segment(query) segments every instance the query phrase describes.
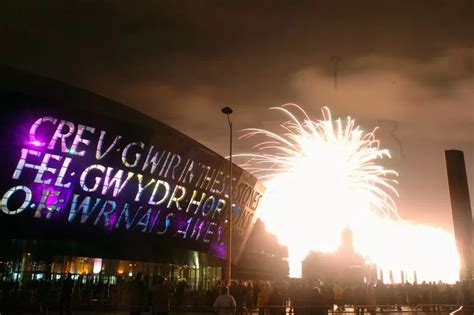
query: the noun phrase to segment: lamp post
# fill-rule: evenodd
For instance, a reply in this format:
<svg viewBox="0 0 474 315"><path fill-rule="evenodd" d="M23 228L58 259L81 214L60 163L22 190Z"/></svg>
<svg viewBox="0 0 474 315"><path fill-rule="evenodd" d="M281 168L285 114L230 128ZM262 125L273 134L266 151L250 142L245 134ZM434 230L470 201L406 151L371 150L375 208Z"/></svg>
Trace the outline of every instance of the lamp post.
<svg viewBox="0 0 474 315"><path fill-rule="evenodd" d="M230 180L229 189L229 205L228 209L229 209L227 216L228 224L227 232L228 247L226 261L225 279L226 279L228 283L231 279L232 265L232 255L231 251L232 247L232 214L233 192L233 186L232 163L232 148L233 144L232 129L232 121L230 120L230 116L234 111L229 107L225 107L221 109L221 112L227 116L228 123L230 135L229 148L229 176Z"/></svg>

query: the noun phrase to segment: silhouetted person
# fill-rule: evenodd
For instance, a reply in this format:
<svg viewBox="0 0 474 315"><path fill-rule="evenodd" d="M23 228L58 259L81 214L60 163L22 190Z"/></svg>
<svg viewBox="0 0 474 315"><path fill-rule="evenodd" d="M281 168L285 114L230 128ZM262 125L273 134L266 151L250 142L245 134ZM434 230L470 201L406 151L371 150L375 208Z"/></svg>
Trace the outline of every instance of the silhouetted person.
<svg viewBox="0 0 474 315"><path fill-rule="evenodd" d="M277 287L275 287L271 292L268 299L268 304L270 312L270 315L284 315L285 313L285 301L281 293L281 290Z"/></svg>
<svg viewBox="0 0 474 315"><path fill-rule="evenodd" d="M233 296L236 301L237 305L237 312L239 313L243 310L244 302L244 298L246 291L246 287L242 280L240 280L237 286L235 294L237 295L233 295Z"/></svg>
<svg viewBox="0 0 474 315"><path fill-rule="evenodd" d="M434 283L433 283L430 288L430 300L431 304L440 304L440 296L439 287ZM433 311L440 311L440 309L437 305L433 306Z"/></svg>
<svg viewBox="0 0 474 315"><path fill-rule="evenodd" d="M215 301L213 306L217 314L218 315L234 315L237 307L235 300L229 293L229 289L225 286L221 288L221 295L219 295Z"/></svg>
<svg viewBox="0 0 474 315"><path fill-rule="evenodd" d="M243 298L245 306L248 312L251 313L255 304L254 305L253 291L253 287L251 282L249 280L246 285L244 296L244 298Z"/></svg>
<svg viewBox="0 0 474 315"><path fill-rule="evenodd" d="M312 297L313 297L312 301L311 306L313 306L311 313L311 314L316 315L325 315L327 310L326 307L325 297L322 294L320 289L316 287L312 289Z"/></svg>
<svg viewBox="0 0 474 315"><path fill-rule="evenodd" d="M264 283L263 286L260 291L257 301L257 306L259 309L259 315L265 315L267 312L268 301L271 291L271 289L269 283Z"/></svg>
<svg viewBox="0 0 474 315"><path fill-rule="evenodd" d="M171 301L171 297L176 291L174 286L171 282L160 276L156 285L153 290L152 297L153 315L168 315L170 311Z"/></svg>
<svg viewBox="0 0 474 315"><path fill-rule="evenodd" d="M257 280L257 281L253 287L253 306L257 306L258 302L258 297L262 288L262 286L261 282Z"/></svg>
<svg viewBox="0 0 474 315"><path fill-rule="evenodd" d="M302 306L304 306L304 301L303 292L304 288L303 284L297 283L298 284L293 284L292 291L291 289L290 294L291 306L295 315L300 315L304 314L304 309L303 311Z"/></svg>
<svg viewBox="0 0 474 315"><path fill-rule="evenodd" d="M366 285L360 284L355 288L354 295L354 303L356 306L354 310L356 314L364 315L364 313L365 307L360 305L366 305L368 304L367 299L367 289Z"/></svg>
<svg viewBox="0 0 474 315"><path fill-rule="evenodd" d="M49 293L49 284L43 279L42 278L39 282L37 290L37 297L38 303L40 310L40 314L43 315L47 315L49 307L48 303Z"/></svg>
<svg viewBox="0 0 474 315"><path fill-rule="evenodd" d="M307 281L301 289L301 303L302 307L300 313L304 315L313 315L314 313L315 308L316 308L314 304L315 303L314 299L315 299L313 290L309 287Z"/></svg>
<svg viewBox="0 0 474 315"><path fill-rule="evenodd" d="M235 299L238 309L241 304L240 298L240 294L238 284L237 282L233 280L233 281L230 282L229 290L229 294Z"/></svg>
<svg viewBox="0 0 474 315"><path fill-rule="evenodd" d="M60 297L60 309L59 311L60 315L63 315L64 313L69 314L73 313L71 309L72 305L72 297L74 286L74 281L72 280L72 276L69 272L66 279L63 282L61 286Z"/></svg>
<svg viewBox="0 0 474 315"><path fill-rule="evenodd" d="M183 279L178 283L176 291L176 304L179 306L183 306L185 301L185 297L188 289L188 285L186 281L186 280Z"/></svg>
<svg viewBox="0 0 474 315"><path fill-rule="evenodd" d="M321 285L320 288L320 292L323 302L324 307L323 310L323 315L327 315L329 310L329 308L330 306L332 311L333 306L332 302L333 298L330 290L332 290L333 289L329 287L329 288L324 285Z"/></svg>
<svg viewBox="0 0 474 315"><path fill-rule="evenodd" d="M140 315L146 296L145 287L142 280L143 276L141 272L138 272L135 279L130 283L129 289L129 293L130 315Z"/></svg>
<svg viewBox="0 0 474 315"><path fill-rule="evenodd" d="M337 311L344 311L344 300L343 302L344 294L344 288L341 283L336 282L333 287L334 293L334 301L337 306Z"/></svg>
<svg viewBox="0 0 474 315"><path fill-rule="evenodd" d="M423 281L421 285L421 304L431 304L430 287L431 286L424 281ZM428 306L424 305L422 309L426 312L430 311L430 306Z"/></svg>
<svg viewBox="0 0 474 315"><path fill-rule="evenodd" d="M372 315L376 314L376 303L377 305L376 294L375 289L373 284L369 284L367 288L367 302L368 308L367 306L367 311Z"/></svg>
<svg viewBox="0 0 474 315"><path fill-rule="evenodd" d="M212 307L214 302L217 297L218 296L214 296L214 294L213 289L209 289L207 290L206 291L205 297L206 303L205 301L205 306Z"/></svg>
<svg viewBox="0 0 474 315"><path fill-rule="evenodd" d="M413 310L414 309L415 309L417 305L421 303L421 297L419 285L416 283L415 283L411 286L410 293L410 300L411 300L410 304Z"/></svg>

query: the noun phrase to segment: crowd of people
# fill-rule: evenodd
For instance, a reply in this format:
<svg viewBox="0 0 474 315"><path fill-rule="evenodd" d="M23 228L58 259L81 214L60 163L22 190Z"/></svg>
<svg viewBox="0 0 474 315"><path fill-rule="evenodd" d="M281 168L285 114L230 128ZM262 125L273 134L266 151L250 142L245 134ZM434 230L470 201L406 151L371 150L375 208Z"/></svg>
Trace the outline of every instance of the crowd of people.
<svg viewBox="0 0 474 315"><path fill-rule="evenodd" d="M54 292L56 297L51 299L52 283L40 282L33 287L31 302L39 307L42 313L46 313L49 307L56 308L62 313L71 313L72 306L78 306L82 298L97 296L107 296L112 305L128 307L133 315L137 315L146 310L151 310L158 315L165 315L172 308L198 307L204 310L216 309L220 315L231 315L235 312L242 314L257 313L261 315L281 315L291 311L296 315L323 315L331 311L337 312L349 309L357 314L372 313L389 309L399 309L403 306L428 311L448 310L457 305L473 304L474 287L465 282L459 282L453 285L438 283L405 284L363 283L333 282L324 284L320 281L296 280L270 282L266 281L233 281L226 283L219 281L205 291L191 290L184 279L172 281L159 277L151 281L144 281L142 273L138 273L134 279L125 283L119 288L109 285L94 289L98 291L94 295L69 275L60 282ZM0 304L7 305L14 291L4 283L0 283Z"/></svg>
<svg viewBox="0 0 474 315"><path fill-rule="evenodd" d="M381 282L373 283L344 283L340 282L324 283L317 281L297 280L289 282L276 282L272 284L260 281L252 282L232 282L229 290L231 295L236 299L237 310L242 309L246 311L258 310L260 315L279 315L288 310L293 312L297 315L318 314L326 314L328 310L339 311L345 311L347 307L352 307L355 314L374 313L378 310L383 311L389 309L400 309L404 306L427 311L451 310L457 305L473 304L474 288L471 288L467 282L459 282L454 285L440 283L404 284L385 284Z"/></svg>

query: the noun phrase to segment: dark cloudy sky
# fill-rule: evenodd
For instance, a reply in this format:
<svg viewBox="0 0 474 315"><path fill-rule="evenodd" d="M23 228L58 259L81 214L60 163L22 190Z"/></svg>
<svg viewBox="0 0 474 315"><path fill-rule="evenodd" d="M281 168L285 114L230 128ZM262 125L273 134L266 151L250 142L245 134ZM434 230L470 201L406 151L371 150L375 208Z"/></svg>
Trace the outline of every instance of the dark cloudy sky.
<svg viewBox="0 0 474 315"><path fill-rule="evenodd" d="M234 107L234 128L259 127L272 128L282 117L267 108L289 102L300 103L313 117L320 117L320 107L328 105L336 116L352 115L367 130L379 125L382 145L390 149L394 158L385 164L399 171L400 210L402 217L422 223L437 225L451 231L452 226L443 150L453 148L463 149L466 156L472 199L474 192L474 1L437 0L415 1L302 1L296 0L276 1L209 1L120 1L116 0L72 1L36 1L4 0L0 3L0 63L24 69L82 87L129 105L178 129L225 156L227 149L227 124L219 109L226 105ZM334 87L334 59L339 58L338 89ZM249 144L237 143L238 151L244 151Z"/></svg>

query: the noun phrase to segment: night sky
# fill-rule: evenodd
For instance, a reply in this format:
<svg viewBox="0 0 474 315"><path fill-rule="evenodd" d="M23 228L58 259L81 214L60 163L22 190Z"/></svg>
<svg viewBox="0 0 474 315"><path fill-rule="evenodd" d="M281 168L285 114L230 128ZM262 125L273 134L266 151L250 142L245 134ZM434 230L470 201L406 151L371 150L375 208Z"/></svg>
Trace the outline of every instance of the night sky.
<svg viewBox="0 0 474 315"><path fill-rule="evenodd" d="M301 104L312 117L321 118L321 106L329 106L335 116L352 116L367 130L380 126L378 134L383 146L391 150L392 160L383 162L399 172L399 210L403 218L452 230L452 223L443 150L455 148L463 150L466 158L472 203L474 193L474 1L255 1L113 1L35 1L3 0L0 4L0 63L57 79L89 90L126 104L174 127L223 155L227 154L228 126L219 108L230 105L234 110L233 118L235 130L251 127L274 128L283 117L267 108L290 102ZM237 142L237 152L248 151L249 143ZM335 89L334 66L338 59L338 81Z"/></svg>

